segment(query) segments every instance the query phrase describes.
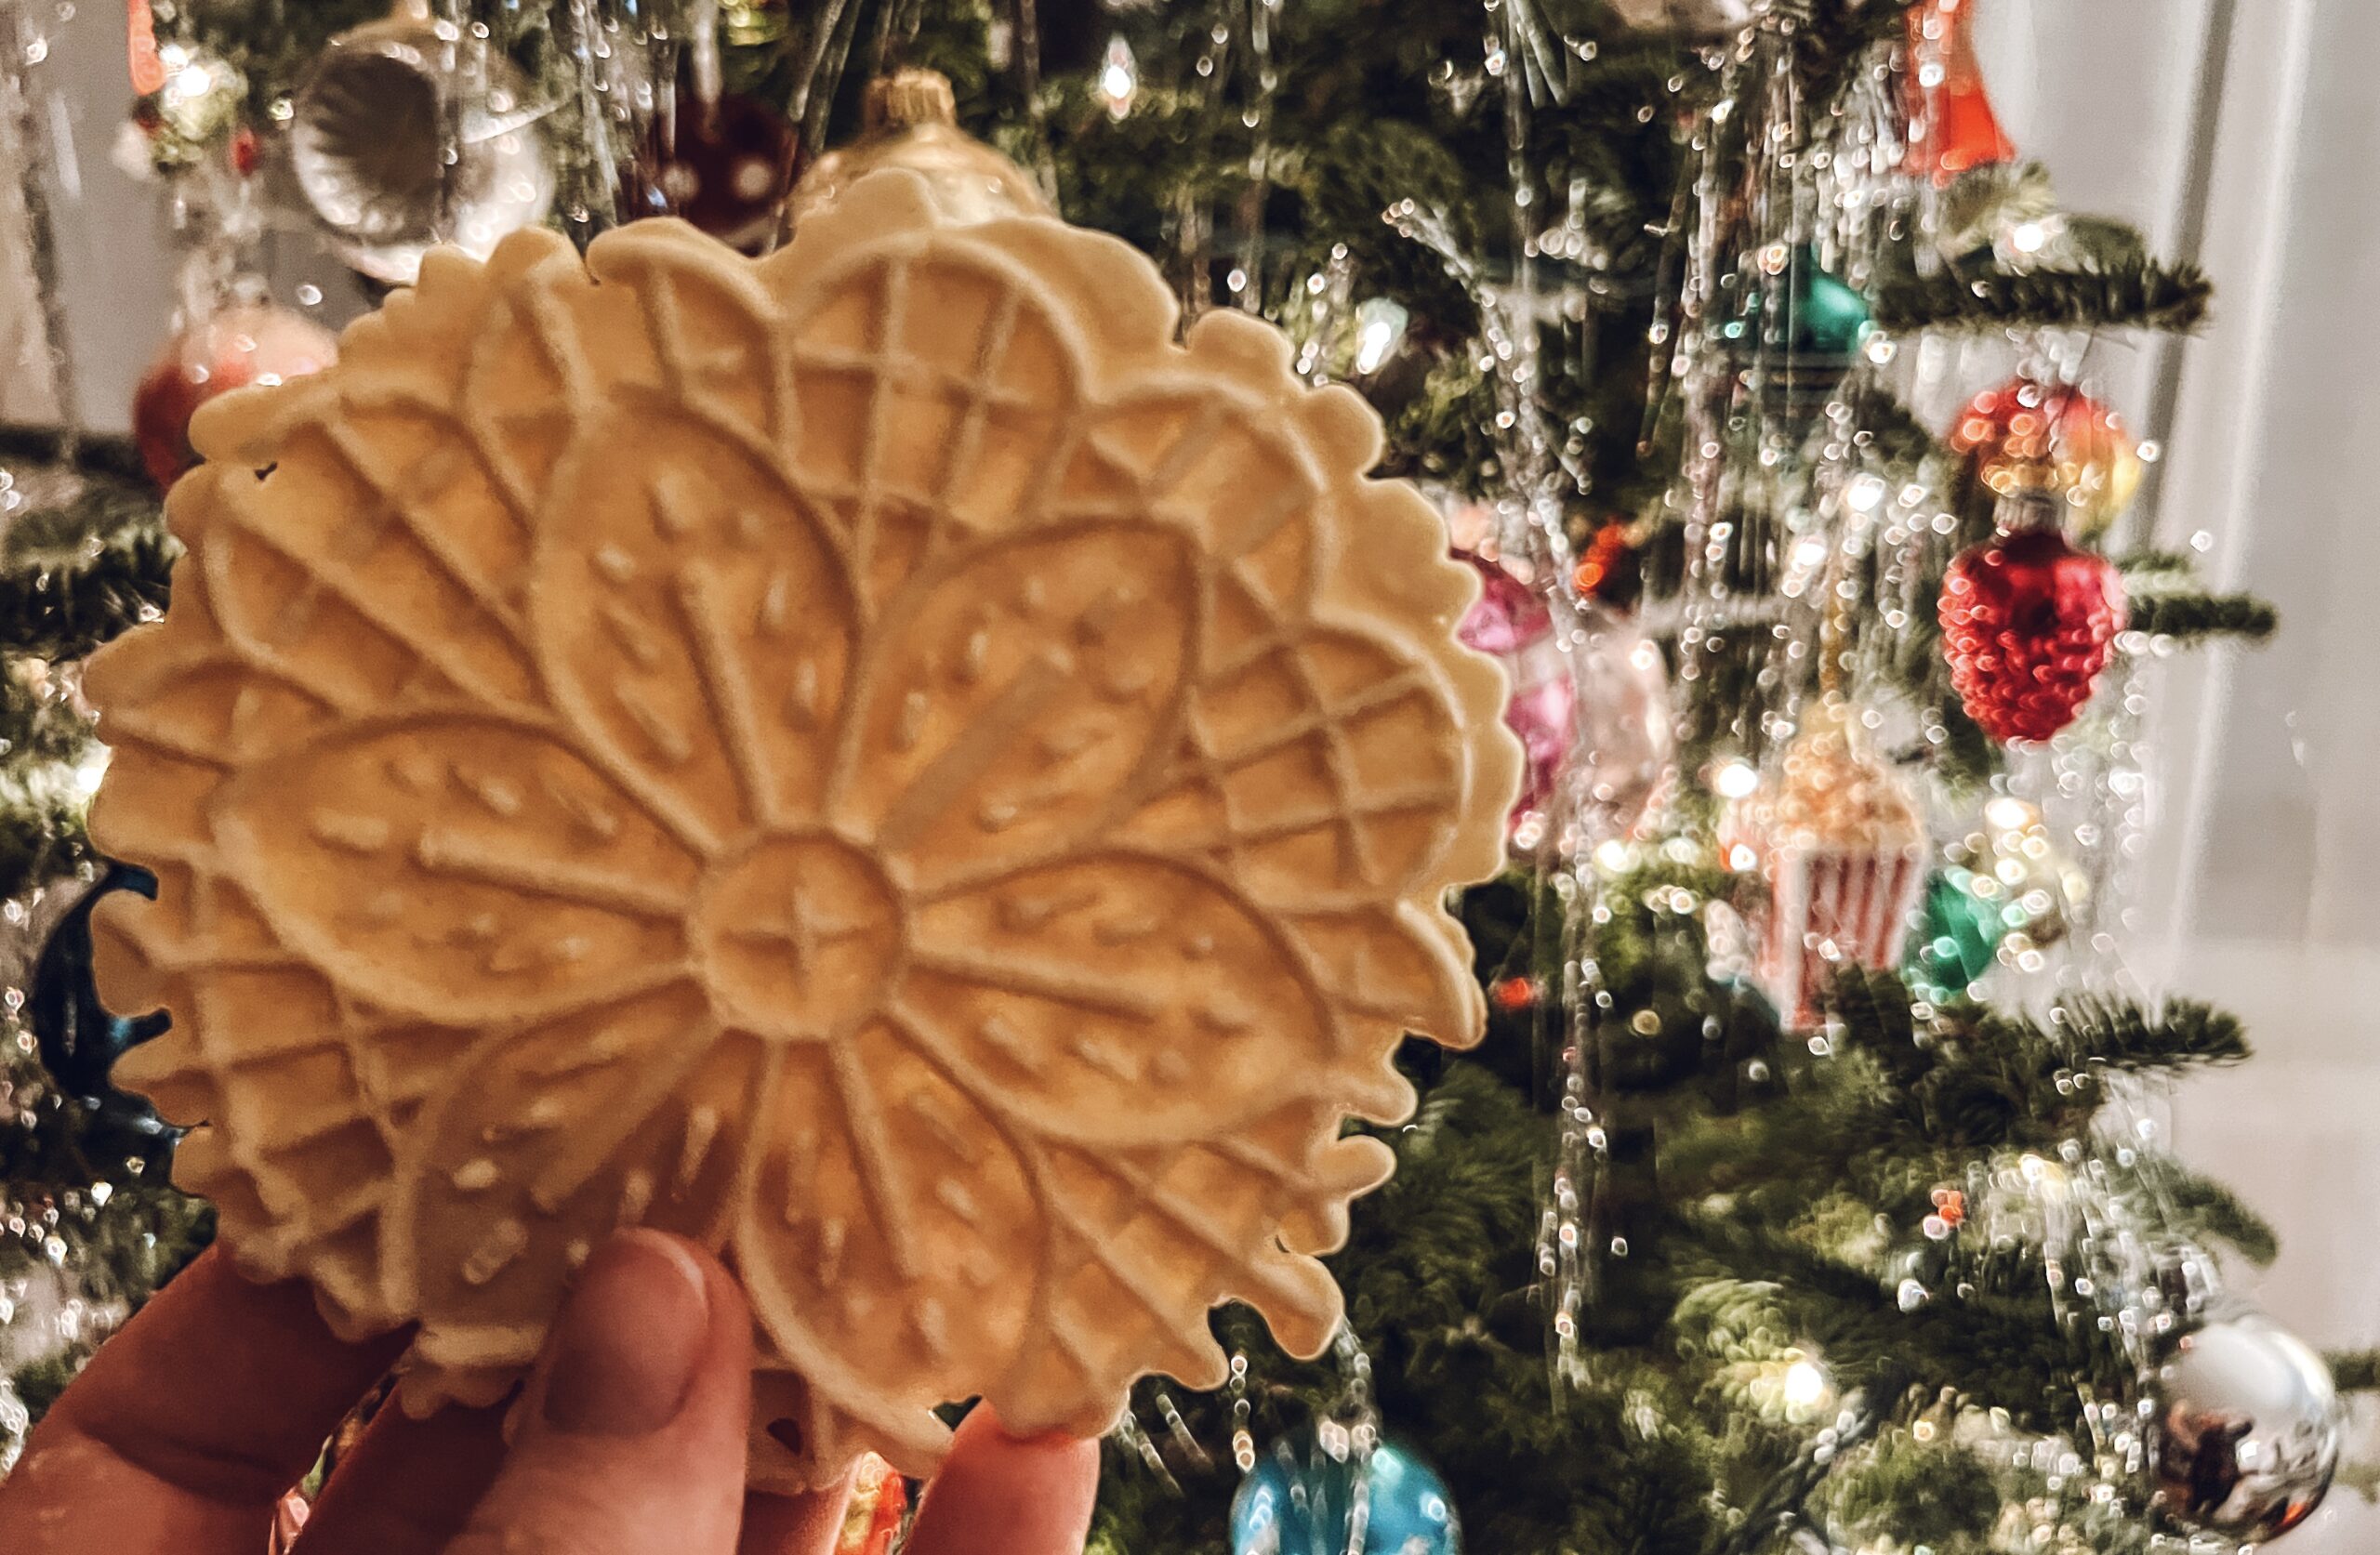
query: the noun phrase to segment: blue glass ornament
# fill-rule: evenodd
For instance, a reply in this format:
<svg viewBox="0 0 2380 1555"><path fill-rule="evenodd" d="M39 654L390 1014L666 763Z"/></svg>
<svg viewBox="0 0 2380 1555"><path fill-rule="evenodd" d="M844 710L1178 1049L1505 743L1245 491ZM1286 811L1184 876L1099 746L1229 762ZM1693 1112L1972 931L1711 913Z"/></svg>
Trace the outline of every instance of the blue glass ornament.
<svg viewBox="0 0 2380 1555"><path fill-rule="evenodd" d="M115 1087L112 1068L126 1051L164 1033L171 1022L163 1010L126 1018L109 1011L99 998L93 975L91 913L108 894L124 890L154 901L159 885L153 874L136 866L112 863L98 882L63 915L40 953L25 1012L37 1038L42 1064L60 1089L87 1110L91 1120L84 1139L86 1153L96 1157L127 1156L159 1167L167 1164L182 1130L166 1123L145 1099Z"/></svg>
<svg viewBox="0 0 2380 1555"><path fill-rule="evenodd" d="M1233 1555L1461 1555L1460 1525L1445 1482L1405 1443L1383 1441L1360 1463L1352 1451L1342 1457L1324 1451L1310 1430L1277 1443L1260 1456L1233 1501L1230 1522Z"/></svg>

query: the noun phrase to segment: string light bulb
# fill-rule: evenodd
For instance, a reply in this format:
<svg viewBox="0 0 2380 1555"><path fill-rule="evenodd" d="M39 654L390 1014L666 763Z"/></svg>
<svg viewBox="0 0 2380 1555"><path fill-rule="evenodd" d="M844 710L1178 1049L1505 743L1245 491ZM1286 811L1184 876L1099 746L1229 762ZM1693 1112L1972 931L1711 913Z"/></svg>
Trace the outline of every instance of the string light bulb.
<svg viewBox="0 0 2380 1555"><path fill-rule="evenodd" d="M1128 116L1138 96L1139 83L1136 59L1127 40L1120 33L1112 36L1106 47L1098 77L1098 94L1112 119L1119 121Z"/></svg>

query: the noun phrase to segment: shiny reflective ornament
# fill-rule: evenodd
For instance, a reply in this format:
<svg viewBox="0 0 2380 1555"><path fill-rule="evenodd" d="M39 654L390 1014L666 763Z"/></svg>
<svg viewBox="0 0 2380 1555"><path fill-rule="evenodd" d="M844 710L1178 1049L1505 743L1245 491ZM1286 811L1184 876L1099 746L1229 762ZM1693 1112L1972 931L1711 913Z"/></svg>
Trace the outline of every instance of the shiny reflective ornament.
<svg viewBox="0 0 2380 1555"><path fill-rule="evenodd" d="M187 436L190 420L200 406L226 391L252 384L271 385L318 371L337 360L337 340L329 331L300 314L265 303L231 304L170 339L136 390L132 410L133 436L145 468L162 491L197 461Z"/></svg>
<svg viewBox="0 0 2380 1555"><path fill-rule="evenodd" d="M1898 966L1925 874L1926 838L1911 789L1874 751L1857 710L1830 698L1808 710L1805 727L1787 746L1777 771L1728 809L1721 833L1730 856L1762 871L1771 892L1760 927L1756 975L1792 1029L1807 1029L1820 1020L1819 999L1836 967L1848 964L1882 970Z"/></svg>
<svg viewBox="0 0 2380 1555"><path fill-rule="evenodd" d="M623 218L674 215L744 252L758 254L773 244L782 225L785 201L792 187L797 138L793 126L779 113L758 99L730 93L709 102L681 92L672 113L655 116L643 153L623 172L620 195Z"/></svg>
<svg viewBox="0 0 2380 1555"><path fill-rule="evenodd" d="M332 249L360 274L390 284L411 284L428 248L449 244L484 258L506 233L542 221L555 196L555 173L523 78L509 59L482 41L443 39L424 0L406 0L390 18L343 33L324 50L293 102L290 133L292 168L309 208L328 231Z"/></svg>
<svg viewBox="0 0 2380 1555"><path fill-rule="evenodd" d="M1908 11L1908 53L1902 96L1909 125L1905 172L1945 185L1974 168L2015 161L2016 150L2001 126L1985 86L1974 37L1974 19L1981 0L1918 0Z"/></svg>
<svg viewBox="0 0 2380 1555"><path fill-rule="evenodd" d="M1754 14L1752 0L1610 0L1610 7L1627 25L1642 30L1671 32L1689 36L1709 37L1737 33L1750 23Z"/></svg>
<svg viewBox="0 0 2380 1555"><path fill-rule="evenodd" d="M1963 995L1995 966L2000 946L2008 932L1995 906L1976 897L1962 871L1947 869L1936 871L1927 878L1918 921L1909 940L1901 973L1913 994L1933 1003L1943 1003Z"/></svg>
<svg viewBox="0 0 2380 1555"><path fill-rule="evenodd" d="M1819 422L1872 330L1871 310L1863 294L1823 267L1814 246L1777 244L1763 252L1744 279L1746 290L1739 313L1722 326L1721 335L1747 387L1760 400L1765 415L1798 441Z"/></svg>
<svg viewBox="0 0 2380 1555"><path fill-rule="evenodd" d="M2153 1467L2160 1510L2185 1528L2238 1541L2271 1538L2300 1524L2323 1502L2338 1466L2347 1421L2327 1365L2306 1343L2260 1314L2247 1313L2207 1322L2181 1335L2163 1357L2151 1386L2156 1413Z"/></svg>
<svg viewBox="0 0 2380 1555"><path fill-rule="evenodd" d="M2043 493L2019 493L2003 504L2003 511L2030 515L2003 522L2003 535L1962 553L1948 568L1939 604L1939 618L1953 686L1968 717L1998 742L2047 741L2072 722L2095 688L2127 617L2119 572L2106 558L2076 549L2048 522L2056 511Z"/></svg>
<svg viewBox="0 0 2380 1555"><path fill-rule="evenodd" d="M866 174L888 167L905 168L926 178L934 204L947 220L972 222L1014 216L1051 214L1050 204L1028 173L997 151L957 127L955 99L949 81L931 70L906 70L869 83L864 103L863 134L852 143L822 156L798 182L788 202L787 219L792 226L836 200L849 185Z"/></svg>
<svg viewBox="0 0 2380 1555"><path fill-rule="evenodd" d="M2020 490L2045 490L2059 496L2082 538L2092 539L2102 534L2136 494L2145 468L2138 446L2120 415L2070 385L2050 385L2021 377L1976 396L1953 425L1948 441L1954 451L1969 456L1983 485L2003 495Z"/></svg>
<svg viewBox="0 0 2380 1555"><path fill-rule="evenodd" d="M2089 875L2056 848L2040 809L2026 800L2002 794L1988 801L1977 828L1945 849L1945 863L1929 877L1921 915L1904 959L1904 975L1917 993L1938 1002L1964 994L1998 962L2028 968L2032 954L2064 940L2091 897Z"/></svg>
<svg viewBox="0 0 2380 1555"><path fill-rule="evenodd" d="M1365 1456L1342 1428L1335 1432L1336 1452L1327 1449L1312 1430L1302 1430L1261 1453L1234 1499L1229 1519L1233 1555L1460 1555L1460 1524L1446 1483L1408 1446L1393 1439L1382 1442Z"/></svg>
<svg viewBox="0 0 2380 1555"><path fill-rule="evenodd" d="M1457 629L1463 643L1501 661L1511 688L1503 721L1522 741L1525 758L1523 788L1507 823L1517 831L1527 816L1542 813L1571 748L1575 731L1575 696L1567 656L1556 648L1551 613L1544 598L1496 560L1457 550L1483 577L1482 595Z"/></svg>
<svg viewBox="0 0 2380 1555"><path fill-rule="evenodd" d="M1666 662L1659 648L1633 618L1595 602L1581 602L1578 615L1584 637L1569 656L1574 696L1574 736L1566 791L1572 817L1565 850L1582 851L1633 833L1673 772L1676 757L1676 729Z"/></svg>

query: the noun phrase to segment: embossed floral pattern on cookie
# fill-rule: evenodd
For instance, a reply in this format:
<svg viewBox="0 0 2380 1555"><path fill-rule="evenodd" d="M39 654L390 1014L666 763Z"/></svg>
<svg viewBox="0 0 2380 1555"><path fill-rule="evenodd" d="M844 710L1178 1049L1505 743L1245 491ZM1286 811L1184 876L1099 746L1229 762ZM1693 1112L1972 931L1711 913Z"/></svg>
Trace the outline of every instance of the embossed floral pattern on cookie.
<svg viewBox="0 0 2380 1555"><path fill-rule="evenodd" d="M210 462L175 492L171 515L189 545L169 617L103 655L88 682L118 754L93 821L103 846L161 873L161 903L100 914L102 983L119 1008L168 1007L176 1029L129 1066L172 1116L205 1120L181 1159L252 1272L311 1276L334 1317L356 1331L418 1322L408 1403L496 1397L521 1374L587 1248L618 1223L663 1225L724 1248L750 1289L764 1347L752 1450L761 1483L820 1483L869 1447L921 1473L945 1440L932 1405L983 1393L1019 1427L1100 1430L1142 1372L1220 1379L1207 1310L1245 1299L1297 1351L1326 1343L1340 1298L1318 1262L1387 1157L1341 1119L1398 1117L1411 1100L1387 1059L1406 1030L1466 1041L1480 1020L1463 944L1438 895L1495 869L1516 768L1495 672L1450 637L1474 588L1410 491L1366 480L1378 428L1352 394L1299 386L1272 331L1223 313L1172 344L1173 310L1151 266L1116 243L1041 219L943 227L909 178L867 181L779 256L754 263L669 222L602 238L584 264L556 237L517 235L483 267L447 255L349 336L333 373L210 406L193 430Z"/></svg>

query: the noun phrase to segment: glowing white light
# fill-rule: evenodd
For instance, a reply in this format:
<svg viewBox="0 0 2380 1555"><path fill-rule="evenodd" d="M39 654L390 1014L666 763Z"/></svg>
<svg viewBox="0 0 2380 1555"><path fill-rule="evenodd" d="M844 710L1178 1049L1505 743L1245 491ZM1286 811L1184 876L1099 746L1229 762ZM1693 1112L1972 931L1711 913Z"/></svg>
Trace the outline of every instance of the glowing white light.
<svg viewBox="0 0 2380 1555"><path fill-rule="evenodd" d="M1746 798L1758 788L1760 782L1758 771L1747 762L1737 760L1723 765L1713 776L1713 788L1722 797L1730 799Z"/></svg>
<svg viewBox="0 0 2380 1555"><path fill-rule="evenodd" d="M1369 298L1359 306L1357 348L1354 367L1357 376L1369 376L1386 363L1403 339L1410 316L1406 309L1388 298Z"/></svg>
<svg viewBox="0 0 2380 1555"><path fill-rule="evenodd" d="M2010 244L2017 253L2029 255L2039 253L2046 243L2048 234L2043 224L2038 221L2026 221L2016 225L2009 234Z"/></svg>
<svg viewBox="0 0 2380 1555"><path fill-rule="evenodd" d="M1788 1409L1797 1412L1817 1408L1827 1398L1830 1389L1829 1381L1823 1369L1811 1360L1805 1358L1794 1362L1786 1372L1783 1387L1783 1397Z"/></svg>
<svg viewBox="0 0 2380 1555"><path fill-rule="evenodd" d="M1884 480L1872 472L1863 471L1853 478L1845 489L1845 501L1852 509L1864 515L1874 512L1884 500L1886 488Z"/></svg>
<svg viewBox="0 0 2380 1555"><path fill-rule="evenodd" d="M1120 120L1129 114L1138 92L1137 63L1128 42L1119 34L1112 37L1104 55L1099 76L1098 92L1112 119Z"/></svg>
<svg viewBox="0 0 2380 1555"><path fill-rule="evenodd" d="M100 785L109 763L111 754L106 747L94 745L90 754L73 771L74 785L86 798L96 794Z"/></svg>
<svg viewBox="0 0 2380 1555"><path fill-rule="evenodd" d="M192 100L205 96L214 85L213 75L203 64L192 63L177 72L169 78L166 88L167 95L179 100Z"/></svg>
<svg viewBox="0 0 2380 1555"><path fill-rule="evenodd" d="M2021 799L2009 796L2000 796L1989 801L1985 807L1985 818L1991 827L1999 831L2019 831L2029 828L2038 818L2032 806Z"/></svg>

